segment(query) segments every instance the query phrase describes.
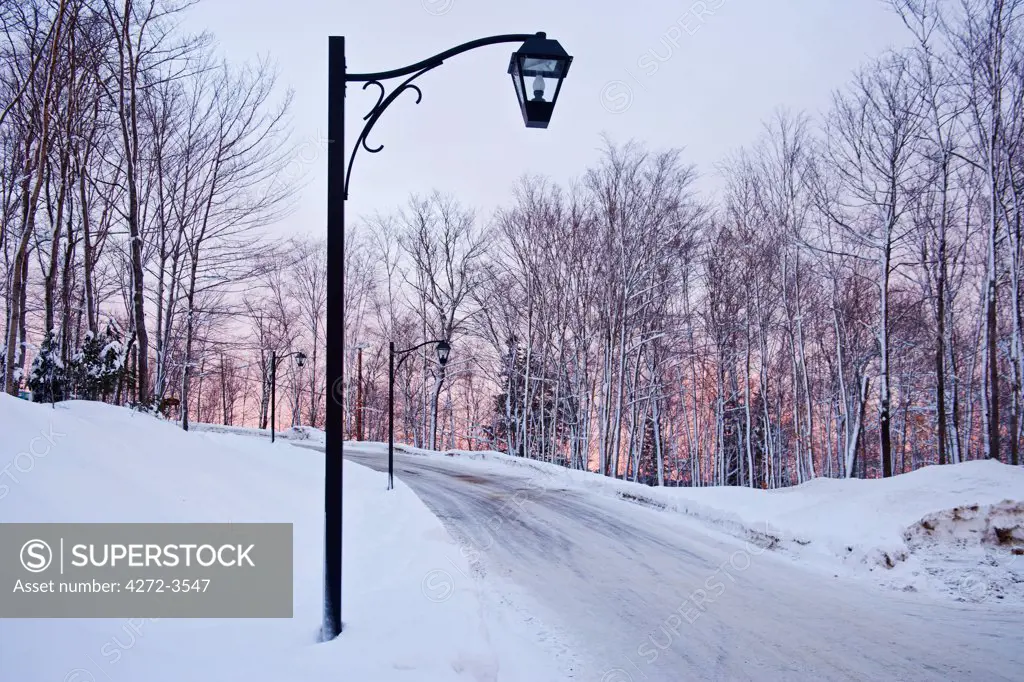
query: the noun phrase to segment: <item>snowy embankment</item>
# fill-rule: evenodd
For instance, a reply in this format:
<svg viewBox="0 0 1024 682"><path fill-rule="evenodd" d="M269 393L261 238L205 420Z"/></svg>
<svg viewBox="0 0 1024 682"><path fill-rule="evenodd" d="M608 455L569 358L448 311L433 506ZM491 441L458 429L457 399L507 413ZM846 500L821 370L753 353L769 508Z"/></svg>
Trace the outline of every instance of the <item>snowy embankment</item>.
<svg viewBox="0 0 1024 682"><path fill-rule="evenodd" d="M316 644L322 609L323 503L323 455L315 451L236 435L184 432L171 423L104 404L77 402L43 406L0 395L0 522L288 522L294 524L294 619L274 620L122 619L0 620L0 680L85 682L110 681L244 680L251 682L290 680L493 680L556 679L545 658L497 625L481 603L497 601L472 583L460 583L458 591L430 580L441 569L470 571L465 559L441 525L410 490L400 483L387 492L383 475L346 462L344 470L344 634L331 643Z"/></svg>
<svg viewBox="0 0 1024 682"><path fill-rule="evenodd" d="M191 423L190 430L202 433L213 433L265 438L270 440L270 431L266 429L201 423ZM325 434L323 430L312 427L298 426L276 431L275 440L300 441L321 445L325 444Z"/></svg>
<svg viewBox="0 0 1024 682"><path fill-rule="evenodd" d="M1013 467L994 461L975 461L946 466L934 466L884 480L841 480L820 478L796 487L769 491L740 487L654 488L495 452L447 451L435 453L401 445L400 450L412 454L452 456L467 460L467 466L510 467L530 477L535 485L555 488L573 485L649 507L691 516L794 556L825 571L863 577L895 589L926 591L963 601L1024 603L1024 467Z"/></svg>

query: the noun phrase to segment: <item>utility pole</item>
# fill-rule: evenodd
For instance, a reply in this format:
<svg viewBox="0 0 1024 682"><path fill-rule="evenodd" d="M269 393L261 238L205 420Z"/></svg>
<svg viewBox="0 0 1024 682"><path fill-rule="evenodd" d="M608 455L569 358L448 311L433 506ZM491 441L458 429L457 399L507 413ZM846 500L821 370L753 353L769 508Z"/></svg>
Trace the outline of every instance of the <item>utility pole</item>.
<svg viewBox="0 0 1024 682"><path fill-rule="evenodd" d="M227 426L229 425L228 414L227 395L225 358L224 353L221 353L221 389L222 397L222 417L223 425Z"/></svg>
<svg viewBox="0 0 1024 682"><path fill-rule="evenodd" d="M272 350L270 362L271 364L271 389L270 412L270 431L271 443L275 443L276 417L276 373L277 361L276 350Z"/></svg>
<svg viewBox="0 0 1024 682"><path fill-rule="evenodd" d="M356 413L356 441L363 441L363 389L362 366L362 357L363 347L361 344L357 349L358 353L357 358L357 390Z"/></svg>

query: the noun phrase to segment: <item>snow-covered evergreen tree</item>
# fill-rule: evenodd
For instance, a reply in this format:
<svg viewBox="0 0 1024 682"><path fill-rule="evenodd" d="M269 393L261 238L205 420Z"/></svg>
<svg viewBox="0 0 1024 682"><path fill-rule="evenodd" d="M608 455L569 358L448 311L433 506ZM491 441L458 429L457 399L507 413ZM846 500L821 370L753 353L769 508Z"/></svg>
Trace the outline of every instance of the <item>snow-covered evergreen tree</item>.
<svg viewBox="0 0 1024 682"><path fill-rule="evenodd" d="M112 320L108 322L105 337L105 344L99 355L102 365L98 388L101 399L106 400L116 389L125 367L126 351L121 339L121 333L116 323Z"/></svg>
<svg viewBox="0 0 1024 682"><path fill-rule="evenodd" d="M124 367L124 351L119 331L113 322L109 322L104 335L96 335L91 331L86 333L81 349L74 356L72 372L75 392L78 397L88 400L106 400L115 389Z"/></svg>
<svg viewBox="0 0 1024 682"><path fill-rule="evenodd" d="M69 380L68 373L60 357L60 343L55 332L51 329L46 335L32 364L29 375L28 384L34 402L55 402L63 400L67 397Z"/></svg>
<svg viewBox="0 0 1024 682"><path fill-rule="evenodd" d="M77 396L89 400L96 400L99 394L98 385L103 369L101 354L103 347L102 341L91 331L85 333L82 348L74 355L71 374L73 378L74 391Z"/></svg>

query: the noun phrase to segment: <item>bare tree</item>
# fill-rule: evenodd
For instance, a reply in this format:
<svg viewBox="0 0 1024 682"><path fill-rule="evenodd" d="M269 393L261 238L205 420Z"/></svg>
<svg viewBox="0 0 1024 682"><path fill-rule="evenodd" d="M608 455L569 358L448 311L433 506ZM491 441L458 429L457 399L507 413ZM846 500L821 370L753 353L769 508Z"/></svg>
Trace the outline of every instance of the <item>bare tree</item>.
<svg viewBox="0 0 1024 682"><path fill-rule="evenodd" d="M425 199L413 198L402 216L404 231L401 243L410 263L405 279L419 298L424 331L437 338L452 340L461 332L473 311L469 309L471 295L479 280L479 264L485 243L483 233L476 227L473 214L451 197L435 193ZM433 368L434 386L430 398L428 436L428 447L435 449L438 425L438 402L447 372L447 367L438 364Z"/></svg>
<svg viewBox="0 0 1024 682"><path fill-rule="evenodd" d="M826 132L825 154L837 181L831 196L822 204L830 219L842 228L851 247L861 253L870 253L876 264L877 273L875 283L879 298L877 331L879 350L879 428L882 476L893 475L891 421L892 417L890 357L891 337L891 277L899 265L898 250L910 233L910 222L905 217L917 194L921 169L916 143L920 137L924 100L910 73L910 66L904 57L891 55L860 74L850 92L836 95L834 112Z"/></svg>

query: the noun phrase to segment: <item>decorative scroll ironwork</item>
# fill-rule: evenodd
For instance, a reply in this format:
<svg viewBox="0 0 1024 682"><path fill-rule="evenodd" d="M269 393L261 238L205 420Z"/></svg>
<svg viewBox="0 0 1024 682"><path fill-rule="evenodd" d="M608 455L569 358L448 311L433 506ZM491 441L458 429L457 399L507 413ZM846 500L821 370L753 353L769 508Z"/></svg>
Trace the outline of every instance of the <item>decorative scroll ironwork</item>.
<svg viewBox="0 0 1024 682"><path fill-rule="evenodd" d="M487 45L514 42L524 42L534 36L530 34L509 34L490 37L472 41L448 50L418 63L391 71L363 74L346 74L345 82L363 82L363 90L376 85L380 90L376 103L363 118L365 124L350 154L344 181L344 195L347 199L354 159L360 148L370 153L379 153L383 148L383 144L372 148L367 141L370 133L386 109L405 91L410 90L416 92L416 104L421 103L423 95L421 89L412 82L429 71L443 64L446 59L470 50ZM389 93L382 81L400 78L404 76L409 76Z"/></svg>
<svg viewBox="0 0 1024 682"><path fill-rule="evenodd" d="M352 169L356 155L360 148L374 154L379 153L383 148L383 144L372 148L367 142L370 133L384 112L403 92L410 90L416 93L416 105L422 101L422 92L418 86L411 83L415 79L443 63L439 61L423 68L416 72L400 84L389 94L381 81L375 79L366 81L363 86L363 91L372 86L377 86L380 90L377 102L363 118L366 122L351 152L346 173L344 190L347 197Z"/></svg>

